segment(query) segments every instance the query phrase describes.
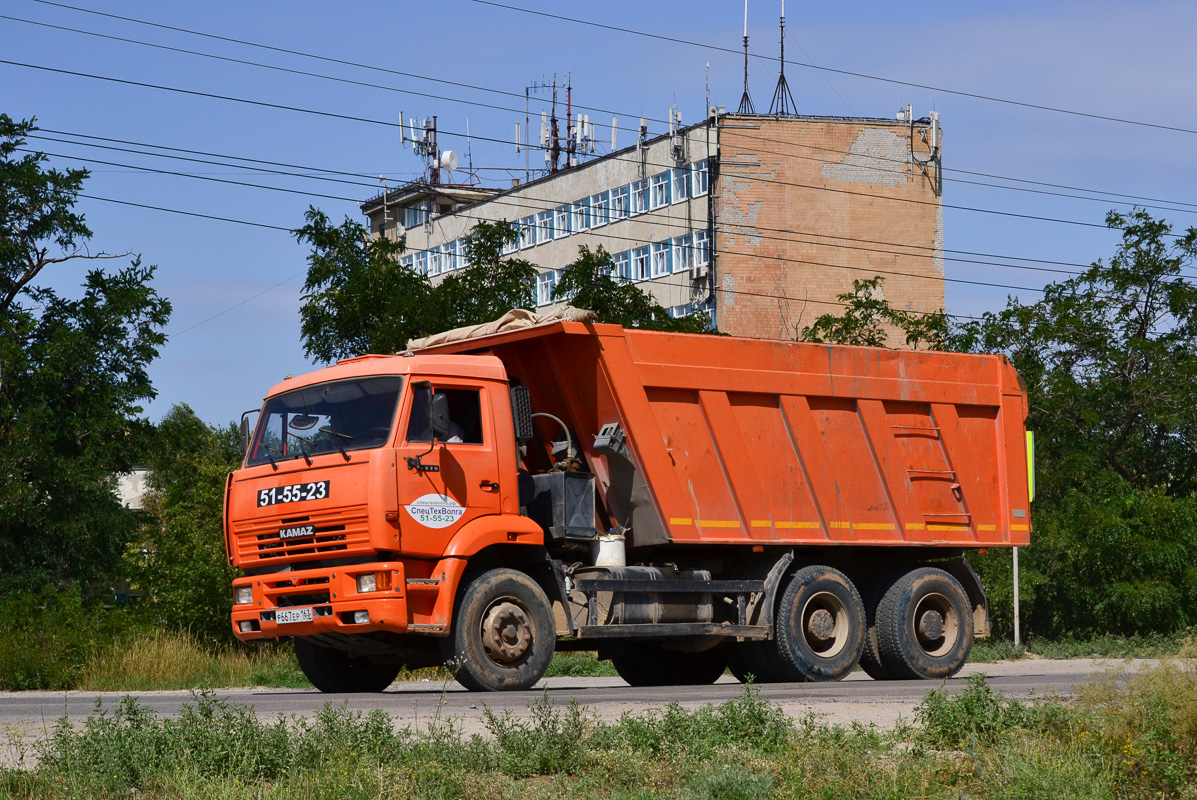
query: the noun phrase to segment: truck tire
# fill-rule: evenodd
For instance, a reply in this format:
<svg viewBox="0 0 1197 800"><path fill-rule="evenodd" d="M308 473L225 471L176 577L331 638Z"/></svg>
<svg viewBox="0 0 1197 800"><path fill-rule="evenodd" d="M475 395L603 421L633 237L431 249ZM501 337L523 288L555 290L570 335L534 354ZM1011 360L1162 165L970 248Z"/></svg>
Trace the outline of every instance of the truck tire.
<svg viewBox="0 0 1197 800"><path fill-rule="evenodd" d="M471 691L521 690L530 688L545 675L554 653L556 634L550 603L541 587L529 576L519 571L502 568L488 571L474 578L467 586L458 603L449 637L442 641L442 653L453 665L456 681Z"/></svg>
<svg viewBox="0 0 1197 800"><path fill-rule="evenodd" d="M796 673L795 679L815 681L831 681L843 679L857 665L864 647L866 622L863 602L851 581L841 572L828 566L809 566L797 571L790 579L779 605L775 622L776 647L782 662Z"/></svg>
<svg viewBox="0 0 1197 800"><path fill-rule="evenodd" d="M346 652L318 645L302 638L295 638L294 645L297 661L306 678L319 690L326 693L362 693L383 691L394 681L402 665L395 663L374 663L367 660L351 658Z"/></svg>
<svg viewBox="0 0 1197 800"><path fill-rule="evenodd" d="M728 665L731 651L726 647L718 646L704 651L691 653L665 649L659 643L651 642L631 642L617 652L612 654L611 661L619 675L631 686L660 686L711 685L723 674Z"/></svg>
<svg viewBox="0 0 1197 800"><path fill-rule="evenodd" d="M859 662L863 671L875 680L893 680L896 676L881 662L876 621L877 610L881 599L901 573L891 573L873 577L865 588L862 597L865 605L866 619L865 645Z"/></svg>
<svg viewBox="0 0 1197 800"><path fill-rule="evenodd" d="M750 678L755 684L784 682L804 679L800 676L796 676L782 664L776 649L776 642L764 640L749 640L736 645L729 666L732 673L741 683L748 683Z"/></svg>
<svg viewBox="0 0 1197 800"><path fill-rule="evenodd" d="M966 662L973 643L973 630L970 606L966 595L958 580L942 569L925 567L910 571L898 579L884 595L877 609L877 642L881 665L895 677L902 679L937 679L950 677L960 670Z"/></svg>

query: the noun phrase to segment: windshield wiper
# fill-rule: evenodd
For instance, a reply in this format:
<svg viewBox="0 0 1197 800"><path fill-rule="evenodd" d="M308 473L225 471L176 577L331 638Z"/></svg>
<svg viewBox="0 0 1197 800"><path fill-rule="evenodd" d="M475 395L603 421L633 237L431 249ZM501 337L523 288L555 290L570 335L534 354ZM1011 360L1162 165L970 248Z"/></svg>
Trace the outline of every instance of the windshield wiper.
<svg viewBox="0 0 1197 800"><path fill-rule="evenodd" d="M268 453L266 453L266 458L270 463L274 471L277 471L279 468L273 457ZM261 446L267 450L276 452L282 455L284 454L282 450L273 447L262 442Z"/></svg>
<svg viewBox="0 0 1197 800"><path fill-rule="evenodd" d="M313 462L309 454L307 440L297 434L287 431L287 435L291 436L298 440L301 446L300 452L309 467L313 465Z"/></svg>
<svg viewBox="0 0 1197 800"><path fill-rule="evenodd" d="M356 438L348 434L337 432L328 427L319 428L319 432L328 434L334 438L333 440L345 461L350 461L351 457L347 452L339 439L345 439L352 440Z"/></svg>

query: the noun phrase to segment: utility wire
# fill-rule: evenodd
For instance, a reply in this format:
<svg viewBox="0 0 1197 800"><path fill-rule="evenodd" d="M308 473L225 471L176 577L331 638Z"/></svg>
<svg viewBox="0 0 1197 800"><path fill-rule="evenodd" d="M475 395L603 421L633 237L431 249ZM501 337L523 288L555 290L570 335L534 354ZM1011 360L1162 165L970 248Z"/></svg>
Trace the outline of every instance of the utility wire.
<svg viewBox="0 0 1197 800"><path fill-rule="evenodd" d="M133 44L278 71L394 92L434 98L446 102L473 105L516 114L522 113L520 109L399 89L389 86L341 78L324 74L299 70L133 39L3 15L4 19ZM427 76L320 56L308 53L194 31L42 0L32 0L41 3L210 38L296 55L419 79L459 86L518 99L521 95L507 91L439 79ZM1131 200L1192 206L1197 208L1197 204L1148 198L1133 195L1058 185L1024 179L952 168L943 168L943 172L955 172L996 179L1040 185L1055 188L1125 197ZM846 155L846 151L756 136L759 141L765 141ZM1053 194L980 182L961 181L956 182L1044 194ZM875 159L892 163L892 159L866 154L852 154L859 158ZM616 115L620 113L578 105L579 109L599 111ZM1160 210L1181 211L1185 209L1156 206L1146 206ZM617 126L615 129L637 133L638 128ZM1099 201L1099 198L1075 197L1081 199ZM790 153L776 154L802 158ZM549 101L534 97L539 103ZM1074 197L1061 193L1061 197ZM599 122L600 127L609 127Z"/></svg>
<svg viewBox="0 0 1197 800"><path fill-rule="evenodd" d="M39 70L183 94L315 115L356 122L361 122L391 127L399 127L396 122L254 100L142 82L0 59L0 63ZM907 203L1015 218L1106 230L1110 227L1103 224L952 204L920 200L913 198L890 197L845 189L784 181L756 176L739 176L746 180L754 180L780 185ZM474 135L474 139L507 143L503 140ZM448 131L443 131L446 135L464 137L464 133ZM622 158L612 155L606 157L627 161L637 161L633 158ZM725 169L730 165L724 164Z"/></svg>
<svg viewBox="0 0 1197 800"><path fill-rule="evenodd" d="M1134 126L1191 134L1197 134L1195 129L1099 114L965 91L823 66L807 62L786 60L790 65L913 88L928 90L972 99L1061 114ZM488 0L469 0L475 3L597 28L663 41L741 56L742 50L697 42L680 38L556 14ZM777 57L750 53L754 58L772 62L780 61Z"/></svg>

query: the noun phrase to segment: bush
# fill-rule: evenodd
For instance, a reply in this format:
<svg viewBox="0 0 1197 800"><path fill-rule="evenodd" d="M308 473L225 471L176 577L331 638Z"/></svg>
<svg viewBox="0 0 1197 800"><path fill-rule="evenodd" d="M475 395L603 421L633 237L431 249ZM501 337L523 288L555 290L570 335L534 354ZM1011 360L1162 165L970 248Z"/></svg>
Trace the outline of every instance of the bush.
<svg viewBox="0 0 1197 800"><path fill-rule="evenodd" d="M137 629L133 616L122 609L103 610L98 603L84 604L78 587L45 595L14 595L0 601L0 690L64 690L74 688L88 661L106 649L124 640Z"/></svg>

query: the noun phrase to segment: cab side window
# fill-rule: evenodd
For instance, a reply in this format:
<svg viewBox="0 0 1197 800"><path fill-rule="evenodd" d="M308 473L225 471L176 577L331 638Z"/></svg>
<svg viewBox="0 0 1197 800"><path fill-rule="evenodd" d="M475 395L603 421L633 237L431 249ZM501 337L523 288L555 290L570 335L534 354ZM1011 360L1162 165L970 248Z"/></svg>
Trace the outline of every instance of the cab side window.
<svg viewBox="0 0 1197 800"><path fill-rule="evenodd" d="M479 390L439 388L434 393L448 397L450 423L448 435L444 439L445 444L483 444L483 431ZM429 425L428 393L418 391L413 394L412 404L406 441L414 443L431 441L431 433Z"/></svg>

